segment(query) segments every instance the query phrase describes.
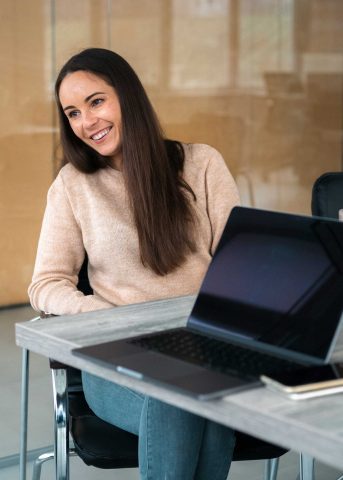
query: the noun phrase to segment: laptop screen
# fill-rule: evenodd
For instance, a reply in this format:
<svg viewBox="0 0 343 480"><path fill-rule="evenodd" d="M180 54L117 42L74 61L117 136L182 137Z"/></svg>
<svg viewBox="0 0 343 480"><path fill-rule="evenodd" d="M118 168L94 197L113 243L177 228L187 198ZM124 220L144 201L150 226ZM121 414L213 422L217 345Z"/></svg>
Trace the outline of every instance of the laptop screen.
<svg viewBox="0 0 343 480"><path fill-rule="evenodd" d="M325 360L329 352L340 320L343 304L343 224L333 220L301 216L240 207L236 207L232 212L223 233L222 237L204 280L189 321L189 326L195 326L218 336L260 347L265 346L282 351L289 357L293 352Z"/></svg>

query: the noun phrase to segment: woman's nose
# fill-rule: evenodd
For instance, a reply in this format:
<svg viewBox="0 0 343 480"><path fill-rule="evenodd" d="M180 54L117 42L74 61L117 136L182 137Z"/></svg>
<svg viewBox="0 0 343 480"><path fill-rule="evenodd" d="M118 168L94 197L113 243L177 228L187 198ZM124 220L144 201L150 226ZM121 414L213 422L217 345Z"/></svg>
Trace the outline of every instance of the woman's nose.
<svg viewBox="0 0 343 480"><path fill-rule="evenodd" d="M97 118L92 111L89 110L85 112L83 118L83 124L84 128L88 129L97 123Z"/></svg>

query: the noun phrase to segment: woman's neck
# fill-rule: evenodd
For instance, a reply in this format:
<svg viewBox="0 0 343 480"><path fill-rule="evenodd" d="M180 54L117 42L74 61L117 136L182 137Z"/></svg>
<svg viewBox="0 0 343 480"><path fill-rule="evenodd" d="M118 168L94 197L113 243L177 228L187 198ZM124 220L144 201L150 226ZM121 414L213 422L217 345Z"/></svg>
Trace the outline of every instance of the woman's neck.
<svg viewBox="0 0 343 480"><path fill-rule="evenodd" d="M120 155L116 155L112 157L111 156L110 163L111 168L116 169L114 170L122 171L122 167L123 161L121 153Z"/></svg>

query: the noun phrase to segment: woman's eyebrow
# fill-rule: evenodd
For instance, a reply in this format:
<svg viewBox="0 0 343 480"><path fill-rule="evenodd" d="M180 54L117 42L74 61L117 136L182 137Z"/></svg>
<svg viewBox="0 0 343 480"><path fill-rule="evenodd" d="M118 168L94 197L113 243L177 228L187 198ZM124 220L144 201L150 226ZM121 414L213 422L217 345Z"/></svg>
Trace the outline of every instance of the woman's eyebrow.
<svg viewBox="0 0 343 480"><path fill-rule="evenodd" d="M106 92L95 92L85 98L84 103L86 103L93 97L100 94L104 94ZM72 105L66 107L62 110L65 111L66 111L70 109L75 109L76 107Z"/></svg>

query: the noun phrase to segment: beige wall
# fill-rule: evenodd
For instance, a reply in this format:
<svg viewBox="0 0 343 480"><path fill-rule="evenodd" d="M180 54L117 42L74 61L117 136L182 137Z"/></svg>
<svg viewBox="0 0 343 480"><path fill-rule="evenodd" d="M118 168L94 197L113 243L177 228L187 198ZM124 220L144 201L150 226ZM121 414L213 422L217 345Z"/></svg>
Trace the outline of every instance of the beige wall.
<svg viewBox="0 0 343 480"><path fill-rule="evenodd" d="M341 0L125 0L54 0L2 0L0 6L1 19L0 44L2 63L0 81L2 99L0 167L0 306L27 301L26 290L31 276L39 231L47 190L56 169L57 138L52 103L52 79L67 57L76 51L89 46L109 47L125 56L137 71L146 87L168 135L181 140L210 143L221 151L236 178L245 205L303 213L310 213L310 194L313 181L321 172L342 169L343 4Z"/></svg>

